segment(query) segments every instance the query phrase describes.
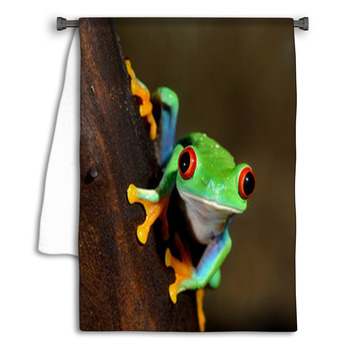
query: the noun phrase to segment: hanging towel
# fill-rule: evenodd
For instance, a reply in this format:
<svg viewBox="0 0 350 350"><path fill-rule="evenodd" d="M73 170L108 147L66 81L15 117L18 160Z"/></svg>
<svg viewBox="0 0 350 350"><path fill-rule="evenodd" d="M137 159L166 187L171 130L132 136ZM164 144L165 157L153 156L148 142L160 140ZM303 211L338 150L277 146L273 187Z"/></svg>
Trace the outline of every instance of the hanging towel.
<svg viewBox="0 0 350 350"><path fill-rule="evenodd" d="M39 251L46 254L65 254L78 255L79 197L79 140L80 118L80 52L79 31L75 29L69 50L67 61L64 84L58 110L54 136L47 169L43 202L40 223L39 245L38 246Z"/></svg>
<svg viewBox="0 0 350 350"><path fill-rule="evenodd" d="M163 331L231 331L235 330L296 331L295 270L295 209L294 202L296 93L294 31L292 19L86 19L79 20L81 56L80 117L80 163L77 154L78 132L60 133L59 121L68 117L71 130L76 130L78 97L70 90L77 87L78 78L69 83L71 51L67 66L66 79L48 169L42 217L39 250L48 253L79 254L80 274L80 328L85 331L138 330ZM132 200L130 189L156 190L170 163L176 165L176 178L162 199L161 213L153 224L144 219L148 206L155 200L141 201L142 191ZM60 157L55 149L63 146L69 138L71 147L66 157ZM177 118L176 134L172 134L172 119L175 114ZM186 275L185 281L194 281L193 276L197 275L196 284L181 281L181 271ZM169 139L180 143L181 153L176 151ZM70 112L62 115L63 105L70 106ZM213 151L201 153L204 146ZM154 124L158 128L154 140Z"/></svg>

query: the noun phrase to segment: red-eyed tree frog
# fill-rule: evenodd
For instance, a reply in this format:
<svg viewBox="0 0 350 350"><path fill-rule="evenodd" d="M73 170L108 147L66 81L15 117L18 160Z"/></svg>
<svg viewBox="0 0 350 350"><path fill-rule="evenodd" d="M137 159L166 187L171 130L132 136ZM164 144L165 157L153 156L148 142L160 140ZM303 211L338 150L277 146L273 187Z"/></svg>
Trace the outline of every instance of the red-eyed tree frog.
<svg viewBox="0 0 350 350"><path fill-rule="evenodd" d="M163 176L157 188L153 189L143 189L131 184L127 190L128 199L131 204L137 202L142 204L146 211L146 219L137 229L137 236L142 245L146 243L150 228L159 216L164 220L170 196L175 186L180 196L186 217L194 237L199 243L207 246L197 266L193 267L191 256L178 239L177 244L181 254L181 261L175 258L167 248L165 256L165 264L174 268L176 280L169 288L170 299L176 304L178 294L186 290L197 290L197 299L199 314L200 329L204 330L204 315L202 309L203 290L207 286L218 288L221 277L220 268L231 248L231 241L228 229L235 215L243 213L247 207L247 200L253 193L255 186L255 176L250 166L244 163L235 164L234 159L230 153L216 142L205 134L197 132L187 135L174 144L175 131L179 106L179 101L175 92L166 87L160 87L151 96L152 104L160 106L161 132L159 143L161 161L164 171Z"/></svg>

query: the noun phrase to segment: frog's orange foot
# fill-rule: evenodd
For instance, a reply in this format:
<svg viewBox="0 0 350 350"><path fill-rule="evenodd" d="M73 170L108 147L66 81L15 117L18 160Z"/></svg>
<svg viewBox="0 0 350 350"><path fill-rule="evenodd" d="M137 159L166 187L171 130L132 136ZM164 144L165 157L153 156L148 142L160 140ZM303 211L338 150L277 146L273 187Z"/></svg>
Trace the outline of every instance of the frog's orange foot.
<svg viewBox="0 0 350 350"><path fill-rule="evenodd" d="M171 253L169 248L167 248L165 256L165 266L174 268L175 274L175 282L169 286L169 294L171 299L174 304L177 302L177 294L185 290L184 286L182 285L184 281L190 280L193 276L194 268L189 250L185 248L177 234L175 237L175 243L179 250L180 251L181 261L174 257Z"/></svg>
<svg viewBox="0 0 350 350"><path fill-rule="evenodd" d="M139 101L139 110L140 116L146 118L147 123L150 125L150 136L152 140L155 140L157 135L157 126L152 112L153 106L150 100L150 93L147 87L139 80L137 78L131 66L131 62L127 59L125 62L128 73L131 79L131 89L132 95L137 96Z"/></svg>
<svg viewBox="0 0 350 350"><path fill-rule="evenodd" d="M183 285L187 280L187 282L193 278L194 272L195 269L193 265L191 256L187 246L185 247L177 233L175 236L175 244L180 251L181 261L174 257L171 253L169 247L166 251L165 258L165 266L174 268L175 274L175 282L169 286L169 293L171 300L175 305L177 301L177 294L187 289ZM205 329L205 324L206 320L203 308L204 288L196 290L197 316L198 314L199 329L202 333Z"/></svg>
<svg viewBox="0 0 350 350"><path fill-rule="evenodd" d="M143 224L139 225L137 229L137 236L139 241L143 244L147 242L149 231L151 227L158 217L162 216L163 220L166 220L166 215L161 213L166 212L169 200L168 198L164 198L154 202L141 198L138 192L143 190L137 188L134 184L130 184L128 188L127 193L128 200L130 204L139 203L143 205L146 212L146 218ZM168 225L163 224L164 227Z"/></svg>

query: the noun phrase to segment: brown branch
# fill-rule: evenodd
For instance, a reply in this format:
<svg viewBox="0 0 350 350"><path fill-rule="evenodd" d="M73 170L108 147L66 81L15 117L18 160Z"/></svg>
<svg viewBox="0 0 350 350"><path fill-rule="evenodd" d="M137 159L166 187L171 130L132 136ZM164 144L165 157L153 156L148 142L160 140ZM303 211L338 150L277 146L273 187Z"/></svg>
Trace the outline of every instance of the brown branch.
<svg viewBox="0 0 350 350"><path fill-rule="evenodd" d="M168 292L168 287L174 280L174 272L163 264L166 245L162 240L160 225L156 225L151 229L148 241L144 246L139 243L136 236L137 225L143 222L145 215L141 205L130 205L125 194L130 183L145 188L156 188L162 173L157 163L154 148L145 125L139 114L137 104L130 90L130 84L118 38L112 21L105 19L80 19L81 58L81 126L80 157L81 187L79 237L80 271L80 328L87 331L100 330L125 330L198 331L198 326L195 294L191 292L182 293L179 297L176 305L172 304Z"/></svg>

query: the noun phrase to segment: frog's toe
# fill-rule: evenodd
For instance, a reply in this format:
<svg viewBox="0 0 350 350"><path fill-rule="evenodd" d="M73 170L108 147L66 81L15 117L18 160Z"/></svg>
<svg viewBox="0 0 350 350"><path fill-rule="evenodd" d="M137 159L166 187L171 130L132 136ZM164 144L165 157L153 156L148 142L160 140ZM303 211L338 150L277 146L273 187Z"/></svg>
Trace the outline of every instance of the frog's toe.
<svg viewBox="0 0 350 350"><path fill-rule="evenodd" d="M147 121L150 126L150 128L149 132L151 140L153 140L154 141L157 137L157 126L156 122L152 113L148 114L146 116Z"/></svg>
<svg viewBox="0 0 350 350"><path fill-rule="evenodd" d="M137 236L140 243L145 244L147 241L150 228L150 227L146 222L143 224L138 226L137 231Z"/></svg>
<svg viewBox="0 0 350 350"><path fill-rule="evenodd" d="M169 248L167 248L165 254L165 263L166 267L169 267L171 263L171 260L172 256Z"/></svg>
<svg viewBox="0 0 350 350"><path fill-rule="evenodd" d="M175 305L177 302L177 295L182 292L186 290L186 288L184 287L182 282L187 279L185 279L176 277L176 279L174 283L169 286L169 294L170 298Z"/></svg>
<svg viewBox="0 0 350 350"><path fill-rule="evenodd" d="M169 295L171 299L171 300L175 305L177 301L177 295L178 287L175 282L174 284L169 285Z"/></svg>
<svg viewBox="0 0 350 350"><path fill-rule="evenodd" d="M127 190L127 197L130 204L132 204L136 202L139 198L137 194L137 189L135 185L131 184L130 184Z"/></svg>

